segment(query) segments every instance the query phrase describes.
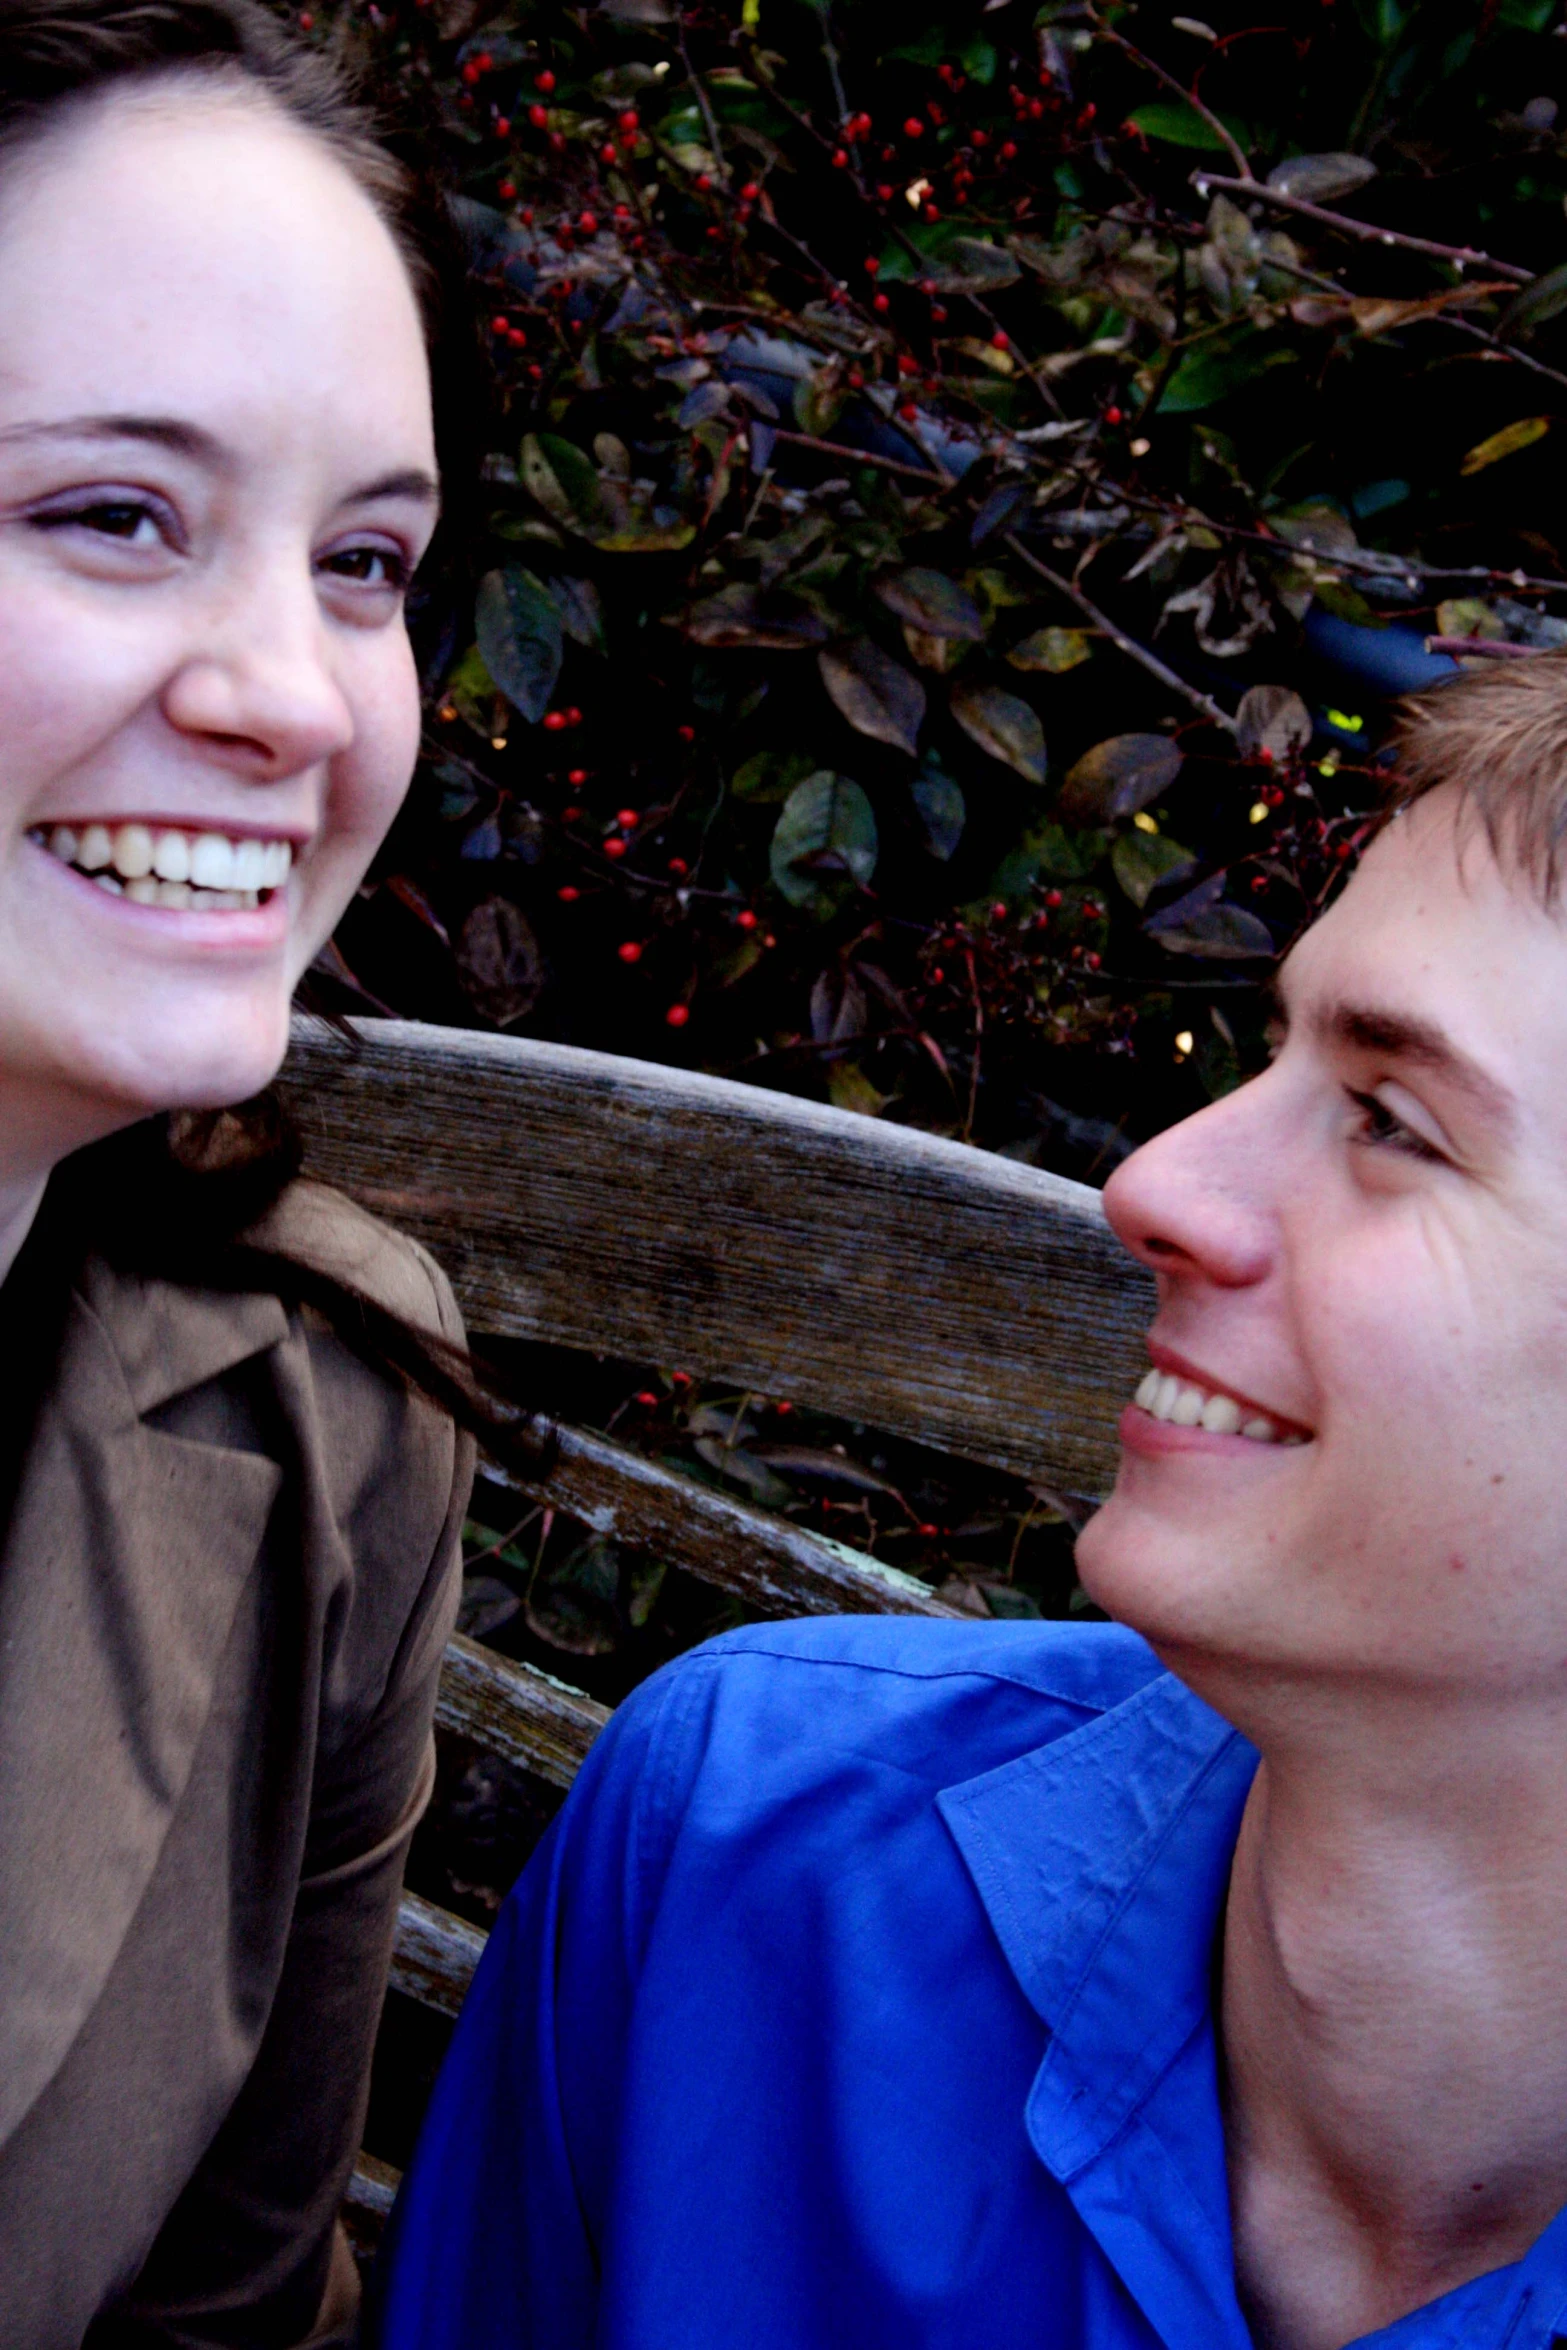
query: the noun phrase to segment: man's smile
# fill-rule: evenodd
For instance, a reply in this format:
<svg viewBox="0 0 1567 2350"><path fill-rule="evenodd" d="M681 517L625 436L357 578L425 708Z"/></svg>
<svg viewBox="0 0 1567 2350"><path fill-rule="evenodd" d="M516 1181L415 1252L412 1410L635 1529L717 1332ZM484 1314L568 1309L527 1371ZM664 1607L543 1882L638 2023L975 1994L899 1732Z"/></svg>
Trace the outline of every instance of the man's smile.
<svg viewBox="0 0 1567 2350"><path fill-rule="evenodd" d="M1156 1360L1136 1390L1135 1407L1153 1419L1180 1428L1197 1429L1220 1436L1239 1436L1257 1443L1297 1445L1310 1441L1310 1430L1264 1410L1255 1402L1226 1387L1185 1360L1151 1345Z"/></svg>

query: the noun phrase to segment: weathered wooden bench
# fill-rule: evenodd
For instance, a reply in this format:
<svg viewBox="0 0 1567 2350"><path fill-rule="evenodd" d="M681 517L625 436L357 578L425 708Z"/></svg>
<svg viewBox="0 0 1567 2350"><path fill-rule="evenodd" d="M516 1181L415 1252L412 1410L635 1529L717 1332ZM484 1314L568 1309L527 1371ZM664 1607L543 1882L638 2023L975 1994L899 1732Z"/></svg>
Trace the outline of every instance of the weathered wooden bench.
<svg viewBox="0 0 1567 2350"><path fill-rule="evenodd" d="M423 1240L451 1274L471 1332L527 1338L716 1378L869 1424L1084 1498L1102 1492L1114 1470L1114 1419L1140 1372L1152 1289L1109 1234L1093 1190L962 1145L748 1086L565 1047L380 1019L353 1022L354 1044L320 1021L299 1022L282 1089L307 1138L309 1169ZM549 1477L520 1489L767 1612L952 1612L919 1580L669 1471L598 1433L565 1427ZM546 1674L457 1637L447 1652L437 1724L557 1786L567 1787L608 1712ZM455 2016L484 1944L478 1929L412 1894L404 1897L392 1981L398 1991ZM360 2242L373 2235L395 2192L396 2173L366 2155L357 2169L347 2214Z"/></svg>

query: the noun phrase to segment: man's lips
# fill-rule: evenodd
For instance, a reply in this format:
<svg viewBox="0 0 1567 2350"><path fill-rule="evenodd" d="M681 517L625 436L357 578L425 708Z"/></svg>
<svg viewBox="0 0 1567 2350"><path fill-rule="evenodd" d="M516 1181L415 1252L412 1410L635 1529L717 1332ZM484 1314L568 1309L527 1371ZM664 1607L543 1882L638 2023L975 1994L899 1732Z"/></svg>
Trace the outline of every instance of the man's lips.
<svg viewBox="0 0 1567 2350"><path fill-rule="evenodd" d="M1221 1377L1150 1335L1146 1343L1150 1362L1158 1372L1201 1390L1205 1396L1230 1397L1240 1409L1243 1419L1268 1419L1283 1439L1310 1440L1316 1433L1308 1424L1293 1418L1244 1389Z"/></svg>

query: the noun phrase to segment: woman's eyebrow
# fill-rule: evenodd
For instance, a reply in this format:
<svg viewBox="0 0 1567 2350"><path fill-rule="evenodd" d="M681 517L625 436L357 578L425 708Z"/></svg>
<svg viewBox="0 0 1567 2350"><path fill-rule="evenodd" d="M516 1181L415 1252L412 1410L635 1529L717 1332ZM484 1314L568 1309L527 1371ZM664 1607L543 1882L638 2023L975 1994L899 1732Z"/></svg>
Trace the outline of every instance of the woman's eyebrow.
<svg viewBox="0 0 1567 2350"><path fill-rule="evenodd" d="M0 447L40 441L70 440L100 443L125 440L158 446L221 473L234 470L234 456L217 437L184 419L109 413L38 422L25 422L0 428ZM395 469L352 488L340 502L345 505L397 498L410 499L434 507L440 504L439 486L434 476L421 467Z"/></svg>

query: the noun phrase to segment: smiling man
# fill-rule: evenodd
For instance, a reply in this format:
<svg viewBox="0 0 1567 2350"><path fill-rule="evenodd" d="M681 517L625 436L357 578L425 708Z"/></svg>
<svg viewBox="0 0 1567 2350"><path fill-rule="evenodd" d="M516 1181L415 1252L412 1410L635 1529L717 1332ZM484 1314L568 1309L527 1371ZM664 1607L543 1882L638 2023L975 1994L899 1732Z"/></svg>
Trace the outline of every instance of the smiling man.
<svg viewBox="0 0 1567 2350"><path fill-rule="evenodd" d="M385 2302L388 2350L862 2350L1543 2350L1567 2329L1567 926L1557 848L1567 830L1567 662L1555 657L1460 680L1414 715L1404 738L1402 804L1344 894L1284 966L1279 1049L1266 1073L1134 1155L1106 1191L1111 1223L1159 1280L1149 1373L1123 1415L1121 1476L1078 1548L1083 1581L1116 1625L857 1621L747 1629L682 1659L617 1713L492 1938L404 2196Z"/></svg>

